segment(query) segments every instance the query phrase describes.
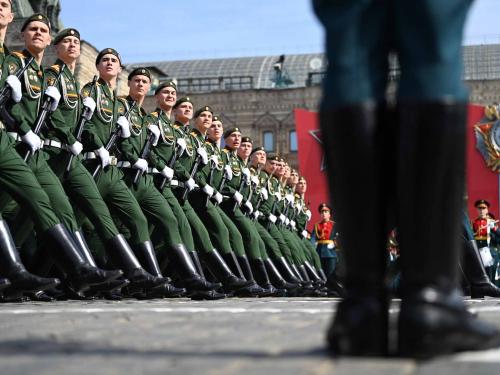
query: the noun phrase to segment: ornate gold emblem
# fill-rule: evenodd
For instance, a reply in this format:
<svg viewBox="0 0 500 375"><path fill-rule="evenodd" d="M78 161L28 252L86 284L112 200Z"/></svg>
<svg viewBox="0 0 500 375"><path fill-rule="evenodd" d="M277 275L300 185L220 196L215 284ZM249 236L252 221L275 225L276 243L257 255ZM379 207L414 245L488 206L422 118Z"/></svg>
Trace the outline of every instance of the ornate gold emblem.
<svg viewBox="0 0 500 375"><path fill-rule="evenodd" d="M490 168L493 172L500 173L500 125L499 104L494 104L485 107L485 117L478 123L474 126L474 130L476 138L476 147L483 157L488 168Z"/></svg>

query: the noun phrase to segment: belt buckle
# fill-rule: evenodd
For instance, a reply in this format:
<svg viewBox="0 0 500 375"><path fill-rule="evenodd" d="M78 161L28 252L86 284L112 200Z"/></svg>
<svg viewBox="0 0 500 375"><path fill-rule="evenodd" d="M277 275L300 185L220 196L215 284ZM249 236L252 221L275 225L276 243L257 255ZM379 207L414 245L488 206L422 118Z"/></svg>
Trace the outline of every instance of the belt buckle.
<svg viewBox="0 0 500 375"><path fill-rule="evenodd" d="M110 159L110 165L115 166L117 165L118 161L116 157L111 156Z"/></svg>

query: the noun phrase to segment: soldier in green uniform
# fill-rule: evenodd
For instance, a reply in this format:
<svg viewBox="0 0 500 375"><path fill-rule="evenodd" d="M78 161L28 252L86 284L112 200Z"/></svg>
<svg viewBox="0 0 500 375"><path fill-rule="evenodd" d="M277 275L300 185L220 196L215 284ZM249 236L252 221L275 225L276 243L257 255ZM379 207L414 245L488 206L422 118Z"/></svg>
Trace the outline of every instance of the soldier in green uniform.
<svg viewBox="0 0 500 375"><path fill-rule="evenodd" d="M113 263L119 263L128 260L129 264L126 268L126 276L132 283L133 287L131 293L136 294L137 289L145 288L152 293L169 293L172 288L160 274L157 265L157 260L149 236L148 222L134 196L123 180L123 172L116 167L118 151L115 144L108 150L105 146L118 127L120 131L120 137L124 139L130 135L129 122L125 116L125 104L119 100L113 92L118 74L121 72L121 61L118 52L111 48L106 48L99 53L96 59L96 66L99 73L99 78L94 90L90 82L82 88L84 98L91 97L96 103L96 110L90 119L86 122L82 137L82 142L86 151L84 156L86 168L93 174L97 168L102 168L96 176L96 182L99 192L109 208L112 214L117 216L130 232L130 240L136 256L140 261L132 257L122 258L112 251L108 253ZM156 288L153 292L150 288Z"/></svg>
<svg viewBox="0 0 500 375"><path fill-rule="evenodd" d="M186 144L186 149L179 159L179 163L176 168L177 185L173 191L185 213L191 226L197 247L202 251L202 255L209 269L215 277L223 283L226 289L236 291L252 286L252 282L236 276L235 272L239 274L235 269L231 269L219 252L216 247L224 253L232 252L228 238L228 231L211 202L206 203L205 192L194 197L188 196L188 199L184 199L183 195L193 190L196 184L194 180L204 176L200 173L192 173L196 164L201 165L204 156L208 165L208 156L205 147L205 139L199 130L195 132L188 124L193 116L193 106L188 96L178 99L174 107L176 121L174 128L178 137L184 137ZM212 113L209 109L200 122L206 122L211 124ZM202 220L204 215L212 215L216 221ZM211 192L214 198L219 196L215 190ZM204 179L199 186L205 187L207 183ZM209 192L212 187L210 186L204 190ZM211 242L215 242L216 248ZM247 293L243 289L241 293ZM204 225L208 225L208 230Z"/></svg>
<svg viewBox="0 0 500 375"><path fill-rule="evenodd" d="M71 235L55 214L53 207L60 202L49 199L46 189L42 189L38 179L22 159L13 147L14 141L3 128L0 132L0 183L6 192L24 207L28 207L32 213L32 218L35 223L39 240L48 239L53 242L46 247L59 267L68 274L69 285L76 291L86 290L91 284L99 284L119 277L122 273L118 271L103 271L89 264L82 256ZM43 91L43 71L39 65L45 49L50 42L50 24L47 18L40 14L35 14L26 20L22 27L22 37L26 45L26 51L10 55L5 59L2 69L2 81L11 87L13 103L9 103L2 108L2 121L20 134L19 139L28 144L35 160L32 165L38 165L46 181L57 189L57 180L44 160L42 155L36 152L41 146L41 140L31 129ZM23 84L16 85L11 77L25 64L27 56L35 58L22 76ZM57 98L57 94L53 91L46 96ZM63 200L67 200L63 193L55 195Z"/></svg>
<svg viewBox="0 0 500 375"><path fill-rule="evenodd" d="M172 262L181 282L191 291L213 290L217 286L204 280L197 270L182 241L177 220L167 201L155 187L152 174L148 174L148 161L150 155L143 152L145 146L148 142L150 147L156 146L161 136L161 132L157 123L147 124L144 120L147 114L142 106L145 97L149 90L151 82L151 76L149 70L142 68L136 68L128 75L129 94L124 102L126 110L130 112L130 137L122 139L119 143L120 157L118 164L124 175L124 180L136 199L147 218L162 232L165 246L159 254L161 265L166 264L167 259ZM131 109L132 103L136 103L135 107Z"/></svg>
<svg viewBox="0 0 500 375"><path fill-rule="evenodd" d="M168 203L173 212L178 224L178 228L182 241L185 245L191 257L198 274L205 280L205 274L196 250L195 241L191 227L184 211L179 202L173 193L171 185L175 170L179 170L179 163L177 159L184 151L186 147L184 136L177 136L170 119L173 107L176 103L177 91L176 84L172 81L164 81L155 89L155 97L157 105L156 109L143 120L147 126L154 125L158 126L160 133L158 143L154 148L150 157L150 166L149 171L153 174L153 178L156 186ZM225 298L224 294L213 289L204 291L199 290L195 293L191 290L190 298L203 299L218 299ZM152 233L153 240L159 247L164 241L164 234L161 227L156 227Z"/></svg>

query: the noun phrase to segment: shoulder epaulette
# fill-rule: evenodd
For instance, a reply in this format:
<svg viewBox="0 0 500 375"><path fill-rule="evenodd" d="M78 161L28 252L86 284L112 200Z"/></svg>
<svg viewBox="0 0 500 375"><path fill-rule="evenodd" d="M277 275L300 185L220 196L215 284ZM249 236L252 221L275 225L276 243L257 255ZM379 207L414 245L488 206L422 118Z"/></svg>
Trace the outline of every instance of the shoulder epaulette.
<svg viewBox="0 0 500 375"><path fill-rule="evenodd" d="M222 151L226 153L226 154L230 152L229 151L227 148L224 148Z"/></svg>
<svg viewBox="0 0 500 375"><path fill-rule="evenodd" d="M176 123L172 126L176 129L179 129L181 126Z"/></svg>
<svg viewBox="0 0 500 375"><path fill-rule="evenodd" d="M149 114L155 117L158 117L158 112L156 111L152 112Z"/></svg>
<svg viewBox="0 0 500 375"><path fill-rule="evenodd" d="M190 134L190 135L195 136L197 136L197 133L195 131L191 131Z"/></svg>
<svg viewBox="0 0 500 375"><path fill-rule="evenodd" d="M13 55L17 57L22 59L25 58L26 58L26 57L22 51L13 51L12 54Z"/></svg>
<svg viewBox="0 0 500 375"><path fill-rule="evenodd" d="M57 64L55 64L51 66L50 65L49 69L55 71L57 73L59 73L60 69L60 66Z"/></svg>
<svg viewBox="0 0 500 375"><path fill-rule="evenodd" d="M207 140L206 139L205 144L210 145L211 145L213 144L209 141Z"/></svg>

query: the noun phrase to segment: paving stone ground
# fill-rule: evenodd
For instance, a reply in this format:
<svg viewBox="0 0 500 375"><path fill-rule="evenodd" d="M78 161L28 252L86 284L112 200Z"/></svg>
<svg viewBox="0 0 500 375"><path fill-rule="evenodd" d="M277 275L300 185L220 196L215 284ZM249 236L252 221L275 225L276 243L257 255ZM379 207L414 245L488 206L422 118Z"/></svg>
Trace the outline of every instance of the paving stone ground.
<svg viewBox="0 0 500 375"><path fill-rule="evenodd" d="M454 374L500 374L500 349L476 353L465 353L424 362L410 360L362 359L347 358L338 360L332 360L324 350L324 333L339 300L334 299L290 298L266 298L262 299L230 299L219 301L196 302L186 299L108 302L107 301L5 304L0 305L0 373L14 375L36 374L40 375L99 374L214 374L218 375L243 374L347 374L352 375L385 374ZM484 319L500 326L500 300L491 299L466 302Z"/></svg>

